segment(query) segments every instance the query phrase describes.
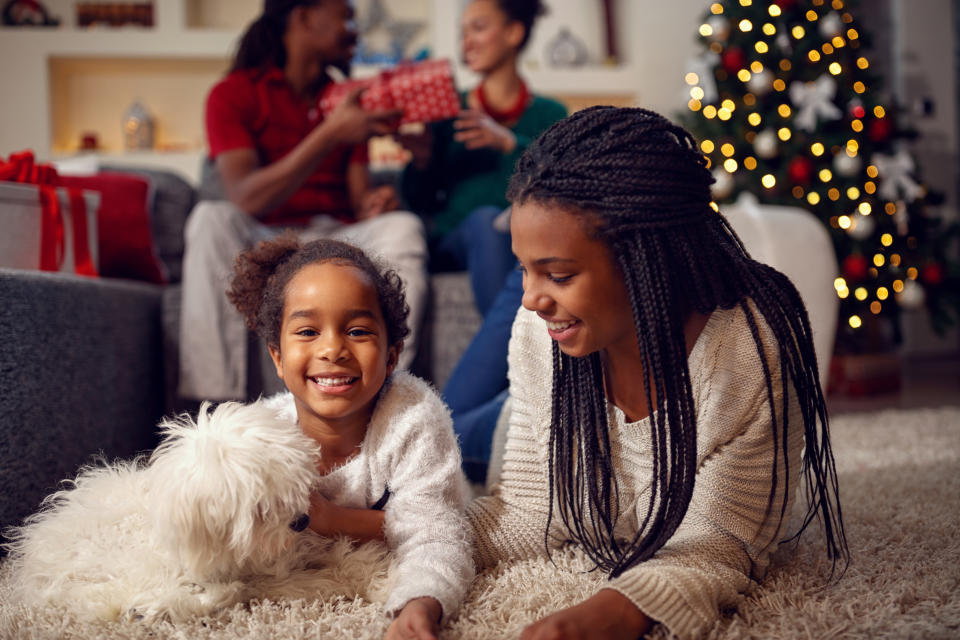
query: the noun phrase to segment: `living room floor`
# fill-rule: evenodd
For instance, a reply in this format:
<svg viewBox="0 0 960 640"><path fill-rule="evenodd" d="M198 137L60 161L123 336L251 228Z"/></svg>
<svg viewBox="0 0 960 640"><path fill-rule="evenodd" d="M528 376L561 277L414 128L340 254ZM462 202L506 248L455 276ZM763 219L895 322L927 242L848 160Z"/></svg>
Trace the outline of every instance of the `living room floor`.
<svg viewBox="0 0 960 640"><path fill-rule="evenodd" d="M860 397L829 395L826 402L831 415L843 413L873 411L882 409L960 406L960 356L924 358L911 358L903 361L901 389L897 392L879 395Z"/></svg>

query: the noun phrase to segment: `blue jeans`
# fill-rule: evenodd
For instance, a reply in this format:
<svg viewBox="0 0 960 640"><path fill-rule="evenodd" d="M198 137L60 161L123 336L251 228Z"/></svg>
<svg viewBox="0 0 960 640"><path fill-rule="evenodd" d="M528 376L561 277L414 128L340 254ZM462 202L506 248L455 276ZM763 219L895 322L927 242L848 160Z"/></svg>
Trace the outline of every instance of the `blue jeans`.
<svg viewBox="0 0 960 640"><path fill-rule="evenodd" d="M444 399L451 408L455 431L459 439L465 473L472 482L484 482L490 457L493 433L500 412L508 394L507 355L512 326L523 295L521 271L513 268L507 276L504 285L495 297L483 320L480 328L452 373L443 391Z"/></svg>
<svg viewBox="0 0 960 640"><path fill-rule="evenodd" d="M486 315L503 285L508 274L515 268L516 260L512 252L510 233L496 230L493 226L493 220L502 213L502 209L492 206L484 206L476 209L455 229L442 238L431 250L431 271L451 271L468 270L477 308L482 316Z"/></svg>

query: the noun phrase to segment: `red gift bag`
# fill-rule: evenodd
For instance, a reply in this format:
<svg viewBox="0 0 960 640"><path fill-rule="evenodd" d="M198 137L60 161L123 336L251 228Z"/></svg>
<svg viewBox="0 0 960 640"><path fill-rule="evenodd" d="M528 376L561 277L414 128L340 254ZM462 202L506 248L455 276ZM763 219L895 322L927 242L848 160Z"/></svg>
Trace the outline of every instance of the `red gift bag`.
<svg viewBox="0 0 960 640"><path fill-rule="evenodd" d="M66 227L63 209L57 191L60 181L54 166L35 163L33 153L28 150L11 155L8 161L0 161L0 180L34 185L38 186L38 197L41 210L39 268L48 271L60 271L63 264L66 253ZM86 202L80 189L67 188L73 245L74 270L78 275L96 276L97 272L92 256L88 226Z"/></svg>
<svg viewBox="0 0 960 640"><path fill-rule="evenodd" d="M445 60L440 60L402 63L371 78L330 84L319 98L320 109L326 115L342 101L350 91L358 87L364 87L365 91L360 98L360 106L366 110L403 109L400 124L417 122L424 123L456 117L461 109L460 99L455 87L450 62Z"/></svg>

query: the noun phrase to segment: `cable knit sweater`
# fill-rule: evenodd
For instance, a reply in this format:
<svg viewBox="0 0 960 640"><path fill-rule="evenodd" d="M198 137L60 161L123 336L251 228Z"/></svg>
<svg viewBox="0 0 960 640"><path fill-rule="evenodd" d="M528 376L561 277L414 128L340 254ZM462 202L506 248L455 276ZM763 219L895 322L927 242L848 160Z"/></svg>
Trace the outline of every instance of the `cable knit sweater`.
<svg viewBox="0 0 960 640"><path fill-rule="evenodd" d="M394 372L381 394L358 454L320 479L318 491L337 505L355 508L370 508L389 490L390 494L385 507L384 530L387 544L393 555L393 586L385 606L387 614L395 614L411 599L424 596L435 597L441 604L445 619L457 610L474 576L469 530L463 514L469 490L460 468L461 460L448 409L428 383L406 372ZM287 392L267 400L287 418L297 420L293 395Z"/></svg>
<svg viewBox="0 0 960 640"><path fill-rule="evenodd" d="M781 455L773 507L767 512L775 450L766 386L761 364L742 309L714 310L688 358L697 417L697 471L693 495L684 519L672 538L651 559L636 565L605 585L623 594L651 619L661 622L676 636L693 637L708 631L723 609L735 606L752 580L761 577L783 532L779 520L780 508L786 500L788 515L801 466L803 432L798 405L792 401L788 447L791 495L784 495L785 473ZM502 474L491 495L474 501L466 512L474 531L477 567L486 567L504 559L518 559L546 553L544 537L549 506L548 483L549 428L551 417L551 344L543 320L522 308L514 323L509 352L511 411ZM649 417L629 424L621 410L611 404L608 408L613 465L619 485L619 518L614 529L617 537L632 538L646 513L651 487L652 457ZM773 390L779 411L782 400L776 339L759 314L755 314L773 378ZM549 540L552 549L572 540L555 505Z"/></svg>

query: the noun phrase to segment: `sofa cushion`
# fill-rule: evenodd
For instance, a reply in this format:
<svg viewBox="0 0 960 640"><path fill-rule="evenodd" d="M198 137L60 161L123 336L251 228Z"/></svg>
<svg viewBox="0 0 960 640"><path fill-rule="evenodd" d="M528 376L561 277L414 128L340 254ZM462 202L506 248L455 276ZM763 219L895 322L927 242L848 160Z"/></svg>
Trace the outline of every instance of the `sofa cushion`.
<svg viewBox="0 0 960 640"><path fill-rule="evenodd" d="M58 482L75 474L79 465L89 462L99 452L108 458L127 457L156 445L155 426L163 411L163 367L161 354L160 287L137 282L0 268L0 334L5 345L0 350L0 497L0 529L19 522L38 507L41 499L55 489Z"/></svg>
<svg viewBox="0 0 960 640"><path fill-rule="evenodd" d="M97 219L98 229L99 272L101 276L142 280L163 285L167 280L165 271L155 252L148 211L149 181L143 177L125 173L103 172L93 176L61 176L62 185L100 192L101 198Z"/></svg>
<svg viewBox="0 0 960 640"><path fill-rule="evenodd" d="M175 172L163 169L136 168L118 165L102 165L103 171L122 172L147 178L151 186L148 205L150 224L156 255L165 268L168 283L179 283L182 278L182 262L184 251L184 230L187 218L197 199L196 190L185 179Z"/></svg>

